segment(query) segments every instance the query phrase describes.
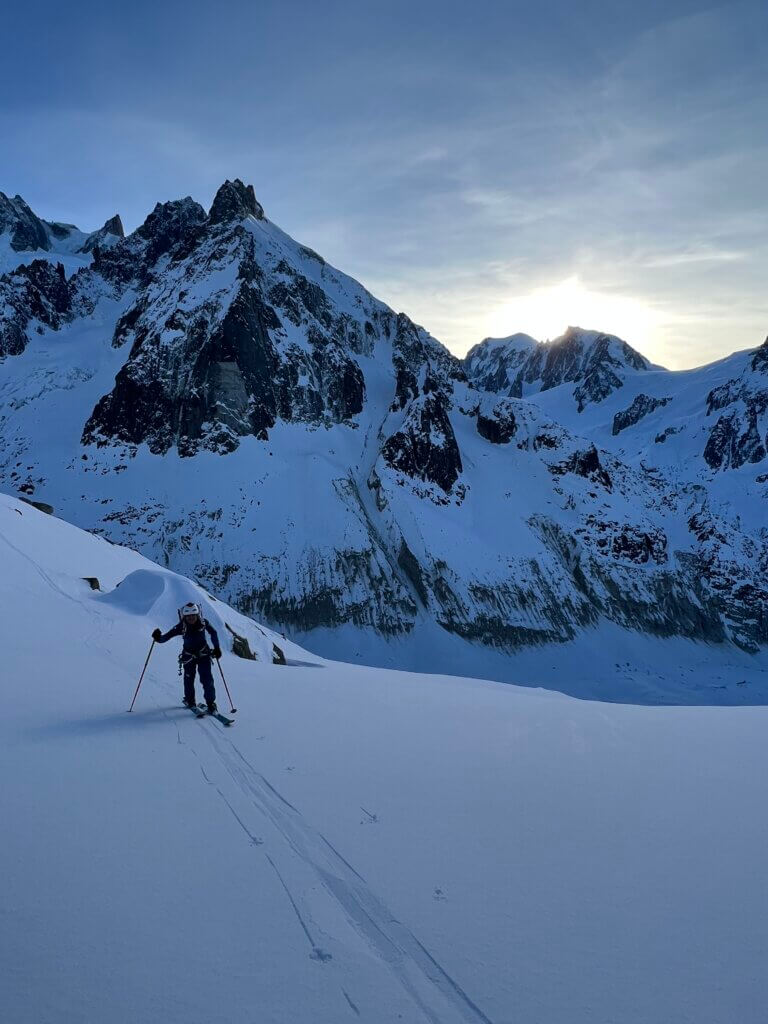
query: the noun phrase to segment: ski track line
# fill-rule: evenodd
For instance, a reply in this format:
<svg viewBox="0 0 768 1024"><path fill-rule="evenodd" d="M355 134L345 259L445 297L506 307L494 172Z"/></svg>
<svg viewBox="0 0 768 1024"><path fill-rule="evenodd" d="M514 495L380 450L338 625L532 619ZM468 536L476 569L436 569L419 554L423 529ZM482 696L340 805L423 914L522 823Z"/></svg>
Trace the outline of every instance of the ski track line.
<svg viewBox="0 0 768 1024"><path fill-rule="evenodd" d="M271 783L251 765L233 741L219 734L219 729L204 728L205 735L233 782L254 807L270 821L291 849L315 874L325 890L336 902L353 928L376 953L431 1024L448 1024L444 1011L452 1010L451 1018L469 1024L494 1024L404 924L398 921L367 885L362 877ZM300 899L292 894L275 861L265 853L290 901L294 911L312 948L312 958L325 962L330 957L319 949L306 923L309 913L301 914ZM253 845L254 834L234 811L231 802L216 787Z"/></svg>

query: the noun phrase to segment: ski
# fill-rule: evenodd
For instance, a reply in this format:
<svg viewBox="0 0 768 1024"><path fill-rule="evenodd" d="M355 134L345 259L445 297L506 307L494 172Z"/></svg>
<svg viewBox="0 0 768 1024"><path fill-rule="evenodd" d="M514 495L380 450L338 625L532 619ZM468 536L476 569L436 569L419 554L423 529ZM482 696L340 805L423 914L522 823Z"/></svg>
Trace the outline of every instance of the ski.
<svg viewBox="0 0 768 1024"><path fill-rule="evenodd" d="M182 707L190 711L194 714L196 718L202 718L206 716L203 713L199 711L197 707L191 707L182 703Z"/></svg>
<svg viewBox="0 0 768 1024"><path fill-rule="evenodd" d="M205 704L199 704L198 707L202 717L209 716L218 719L224 726L228 727L234 724L234 719L229 718L218 711L213 712L209 712Z"/></svg>

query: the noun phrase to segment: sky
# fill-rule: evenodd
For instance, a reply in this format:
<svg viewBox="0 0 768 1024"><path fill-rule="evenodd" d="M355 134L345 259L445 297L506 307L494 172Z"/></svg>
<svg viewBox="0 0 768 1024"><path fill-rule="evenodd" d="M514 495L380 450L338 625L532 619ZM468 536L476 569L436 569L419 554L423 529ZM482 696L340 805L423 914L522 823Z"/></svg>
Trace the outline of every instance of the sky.
<svg viewBox="0 0 768 1024"><path fill-rule="evenodd" d="M422 324L460 356L484 337L522 332L553 338L571 324L618 334L662 366L688 368L761 343L768 332L768 65L768 4L601 0L346 2L135 0L130 3L28 1L3 10L0 73L0 191L22 195L39 215L93 230L118 211L128 231L138 226L156 202L191 195L207 206L224 179L238 177L253 185L268 217L395 308Z"/></svg>

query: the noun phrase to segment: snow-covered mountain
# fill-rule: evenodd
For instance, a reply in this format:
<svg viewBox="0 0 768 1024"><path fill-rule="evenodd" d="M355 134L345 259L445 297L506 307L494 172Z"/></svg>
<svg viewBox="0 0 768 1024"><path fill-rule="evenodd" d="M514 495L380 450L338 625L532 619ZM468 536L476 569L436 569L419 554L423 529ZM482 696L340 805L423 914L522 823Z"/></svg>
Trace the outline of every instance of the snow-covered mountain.
<svg viewBox="0 0 768 1024"><path fill-rule="evenodd" d="M767 721L765 708L653 708L591 703L544 691L452 677L424 676L324 662L247 619L179 575L0 494L0 695L0 793L3 954L0 960L3 1018L14 1024L109 1021L118 1024L207 1024L239 1021L393 1024L471 1024L695 1021L699 1024L761 1024L768 995L763 961L768 904L765 882ZM222 665L239 710L231 730L182 709L174 643L154 648L132 715L127 713L154 626L171 626L180 602L199 598L225 641ZM234 656L235 634L247 640L256 660ZM273 664L274 643L282 647L287 665Z"/></svg>
<svg viewBox="0 0 768 1024"><path fill-rule="evenodd" d="M634 460L642 453L645 464L658 465L669 464L668 452L689 468L693 479L705 468L718 470L764 463L768 453L768 339L759 347L691 371L669 371L652 365L619 338L571 327L562 337L542 344L520 334L507 339L487 339L472 349L464 361L469 381L483 391L525 397L572 430L590 436L598 443Z"/></svg>
<svg viewBox="0 0 768 1024"><path fill-rule="evenodd" d="M398 314L269 221L249 185L225 182L207 213L191 198L159 205L131 236L92 246L74 274L49 250L23 251L24 263L0 278L0 483L54 505L65 517L197 579L215 593L327 656L515 680L524 664L528 681L553 683L565 641L591 649L606 630L614 632L599 690L620 699L704 699L680 667L690 655L671 655L667 674L657 675L658 658L649 653L639 679L619 678L617 651L648 638L702 642L733 685L713 698L727 703L754 699L762 684L762 656L752 657L768 640L764 574L768 561L761 462L738 463L747 447L738 431L763 430L763 408L750 389L762 373L761 350L685 376L657 369L618 338L573 329L557 342L543 346L526 337L483 344L463 363L403 314ZM571 693L595 694L594 674L572 669L557 684ZM704 456L703 434L715 431L725 453L716 468ZM647 454L649 431L673 430Z"/></svg>
<svg viewBox="0 0 768 1024"><path fill-rule="evenodd" d="M101 229L88 233L83 232L73 225L43 220L36 215L19 194L12 199L0 191L0 273L15 269L21 264L40 258L59 262L70 272L88 264L90 254L96 246L108 247L125 236L120 216L116 214L105 223Z"/></svg>
<svg viewBox="0 0 768 1024"><path fill-rule="evenodd" d="M518 334L502 339L488 338L471 350L463 360L468 379L481 389L516 398L526 397L567 384L574 384L571 393L579 413L588 405L600 402L621 387L629 373L649 370L651 364L628 344L615 336L569 326L565 334L551 342L537 342L528 335Z"/></svg>

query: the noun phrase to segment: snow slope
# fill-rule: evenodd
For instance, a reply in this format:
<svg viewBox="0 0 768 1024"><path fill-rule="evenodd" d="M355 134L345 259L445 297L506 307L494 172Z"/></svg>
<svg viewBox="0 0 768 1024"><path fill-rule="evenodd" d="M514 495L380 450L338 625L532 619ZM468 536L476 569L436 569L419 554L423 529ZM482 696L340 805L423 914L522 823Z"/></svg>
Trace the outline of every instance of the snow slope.
<svg viewBox="0 0 768 1024"><path fill-rule="evenodd" d="M225 652L224 667L240 711L231 731L180 709L174 645L156 648L132 716L126 712L154 625L171 625L178 601L200 590L145 559L0 495L0 578L3 711L0 722L3 909L0 972L4 1018L14 1024L65 1024L107 1020L119 1024L228 1024L232 1021L395 1024L474 1022L545 1024L646 1024L659 1021L756 1024L763 1019L768 987L762 963L768 937L768 896L762 860L768 836L768 708L649 708L581 702L555 693L472 680L358 668L315 659L202 594L211 614L250 638L262 660L244 661ZM274 638L286 649L287 666L271 665L267 649ZM93 592L84 577L98 577L102 590Z"/></svg>

